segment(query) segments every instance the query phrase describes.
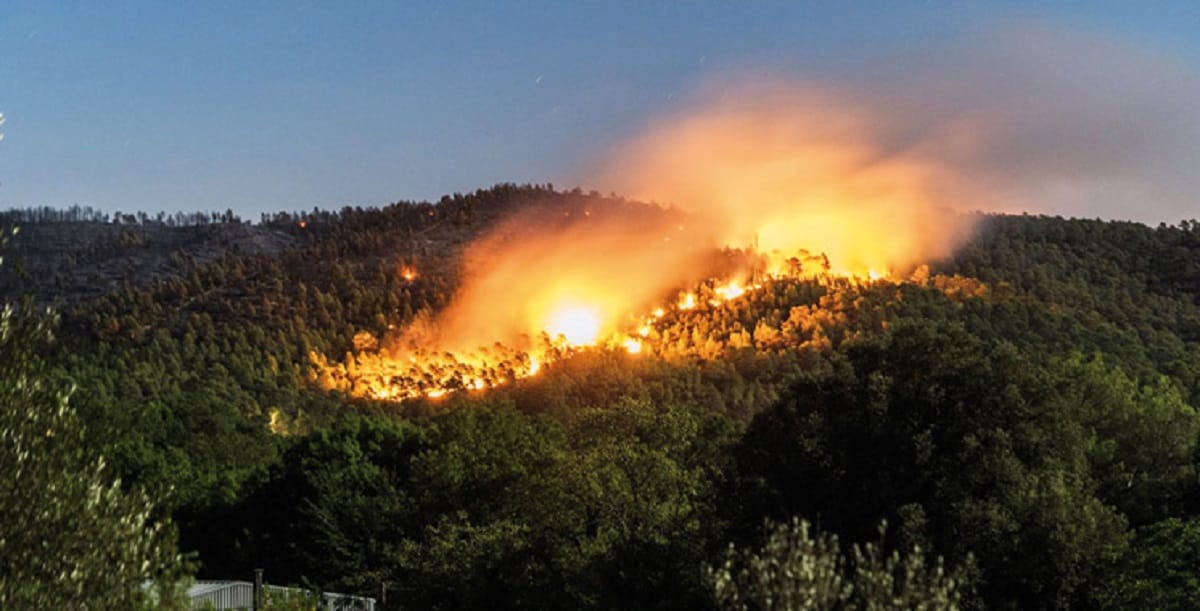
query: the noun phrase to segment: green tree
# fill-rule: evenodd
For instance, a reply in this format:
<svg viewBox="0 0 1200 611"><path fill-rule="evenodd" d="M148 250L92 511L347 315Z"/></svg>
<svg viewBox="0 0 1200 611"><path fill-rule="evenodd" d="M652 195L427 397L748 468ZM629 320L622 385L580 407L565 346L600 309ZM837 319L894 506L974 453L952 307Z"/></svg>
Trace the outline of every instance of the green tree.
<svg viewBox="0 0 1200 611"><path fill-rule="evenodd" d="M903 609L934 611L959 609L963 597L961 571L946 572L939 557L929 566L921 549L915 546L902 555L898 552L884 553L884 525L880 525L880 541L853 546L849 553L842 549L837 536L817 531L805 520L794 518L790 523L766 523L766 541L760 548L740 551L732 543L721 566L708 569L707 574L719 607L738 611L847 610L866 610Z"/></svg>
<svg viewBox="0 0 1200 611"><path fill-rule="evenodd" d="M1123 553L1128 539L1124 517L1100 498L1088 453L1105 439L1091 425L1089 413L1069 391L1077 382L1034 367L1010 346L987 347L956 325L909 322L895 325L884 337L853 343L834 356L832 371L800 378L778 405L755 418L738 449L740 490L725 499L740 515L741 529L764 517L811 516L828 529L858 540L867 538L880 517L897 520L897 536L912 544L925 542L957 562L973 553L981 570L979 589L987 602L999 608L1047 608L1073 606L1106 580L1105 568Z"/></svg>
<svg viewBox="0 0 1200 611"><path fill-rule="evenodd" d="M1130 553L1124 558L1119 570L1114 572L1116 578L1103 589L1097 597L1104 608L1119 609L1193 609L1200 598L1200 575L1196 572L1200 563L1200 518L1193 517L1186 520L1171 518L1139 529Z"/></svg>
<svg viewBox="0 0 1200 611"><path fill-rule="evenodd" d="M1122 511L1136 527L1180 512L1184 496L1195 483L1196 471L1193 458L1200 429L1200 418L1168 378L1160 377L1152 384L1140 385L1118 368L1110 368L1099 356L1088 361L1073 356L1055 368L1061 382L1059 390L1068 408L1086 428L1088 458L1097 483L1097 497Z"/></svg>
<svg viewBox="0 0 1200 611"><path fill-rule="evenodd" d="M30 314L31 304L27 301L19 311L7 305L0 314L0 475L0 609L129 609L178 604L178 588L185 566L175 549L174 532L168 524L154 518L154 505L144 493L124 490L110 475L103 458L85 450L85 434L68 402L72 389L57 388L48 383L37 354L50 337L51 317ZM146 583L158 583L156 590L147 590Z"/></svg>
<svg viewBox="0 0 1200 611"><path fill-rule="evenodd" d="M561 491L563 503L553 508L557 515L544 514L542 523L563 534L570 543L562 547L565 562L577 574L572 581L591 584L590 601L597 608L697 608L705 599L703 576L699 570L711 542L722 541L712 501L733 434L727 420L708 416L693 408L626 400L602 409L581 410L569 430L569 451L563 456L552 483Z"/></svg>

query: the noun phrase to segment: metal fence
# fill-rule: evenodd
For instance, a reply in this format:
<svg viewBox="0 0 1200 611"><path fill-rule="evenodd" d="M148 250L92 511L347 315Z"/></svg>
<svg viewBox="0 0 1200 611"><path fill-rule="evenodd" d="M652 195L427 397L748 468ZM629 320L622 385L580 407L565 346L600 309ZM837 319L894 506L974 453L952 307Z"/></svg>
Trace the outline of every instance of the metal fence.
<svg viewBox="0 0 1200 611"><path fill-rule="evenodd" d="M210 609L222 611L231 610L254 610L254 584L246 581L197 581L188 591L192 610ZM320 611L375 611L375 599L338 593L321 593L320 598ZM315 596L310 591L299 588L263 585L264 598L271 600L289 600L295 598Z"/></svg>

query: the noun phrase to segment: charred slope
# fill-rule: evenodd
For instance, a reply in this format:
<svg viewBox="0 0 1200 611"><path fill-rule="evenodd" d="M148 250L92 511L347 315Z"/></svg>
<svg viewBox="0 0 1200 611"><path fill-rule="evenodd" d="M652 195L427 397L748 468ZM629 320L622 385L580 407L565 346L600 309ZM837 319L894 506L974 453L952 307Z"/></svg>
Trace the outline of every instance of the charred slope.
<svg viewBox="0 0 1200 611"><path fill-rule="evenodd" d="M212 263L227 255L276 255L298 243L296 237L278 229L238 223L174 226L153 222L133 225L81 221L77 222L40 222L16 224L17 232L5 249L6 266L0 269L0 297L10 302L29 292L38 303L74 302L103 295L127 285L135 287L149 285L186 272L188 266Z"/></svg>

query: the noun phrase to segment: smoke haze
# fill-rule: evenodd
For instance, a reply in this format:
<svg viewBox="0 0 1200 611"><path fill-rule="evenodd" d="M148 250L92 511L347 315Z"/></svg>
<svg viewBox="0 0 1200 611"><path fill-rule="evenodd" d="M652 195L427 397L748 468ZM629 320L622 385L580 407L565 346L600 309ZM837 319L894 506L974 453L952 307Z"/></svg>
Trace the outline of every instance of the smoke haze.
<svg viewBox="0 0 1200 611"><path fill-rule="evenodd" d="M701 210L724 206L705 188L715 182L698 171L690 177L678 168L694 160L715 160L723 174L738 173L739 183L811 183L810 176L840 192L855 192L860 179L874 184L901 165L921 172L921 190L938 207L1015 213L1026 212L1140 221L1155 224L1197 217L1200 184L1200 73L1178 59L1112 38L1023 22L1015 27L978 31L963 40L926 45L874 61L856 70L809 76L726 76L710 78L684 109L651 121L587 176L602 187ZM657 181L645 164L671 171L668 180ZM824 187L804 187L817 196ZM840 162L824 155L833 148Z"/></svg>

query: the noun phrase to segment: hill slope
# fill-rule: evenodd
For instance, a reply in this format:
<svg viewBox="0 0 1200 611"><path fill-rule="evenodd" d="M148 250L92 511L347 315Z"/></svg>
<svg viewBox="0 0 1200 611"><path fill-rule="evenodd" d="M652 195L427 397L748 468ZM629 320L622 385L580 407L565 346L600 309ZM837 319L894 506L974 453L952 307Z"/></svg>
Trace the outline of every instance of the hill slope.
<svg viewBox="0 0 1200 611"><path fill-rule="evenodd" d="M360 375L364 333L379 339L445 306L459 285L464 247L514 209L533 209L547 217L594 207L642 209L638 203L541 187L500 186L438 203L274 216L253 227L234 223L198 227L26 224L16 248L26 276L4 280L5 291L35 290L41 300L60 299L62 319L52 361L56 377L84 389L74 397L97 448L109 453L126 482L164 491L185 548L199 552L202 577L227 577L265 566L274 581L311 581L343 591L387 595L412 607L702 608L715 605L702 566L719 562L728 542L755 546L762 520L802 516L852 541L873 539L880 519L889 521L888 547L931 549L965 571L977 602L1003 608L1170 606L1198 594L1180 575L1200 560L1200 491L1196 477L1200 365L1200 224L1160 227L1028 216L987 216L970 244L910 278L864 282L829 276L774 279L742 297L708 305L702 284L699 308L667 308L647 332L640 355L613 348L570 350L533 376L487 390L389 404L324 390L321 374Z"/></svg>

